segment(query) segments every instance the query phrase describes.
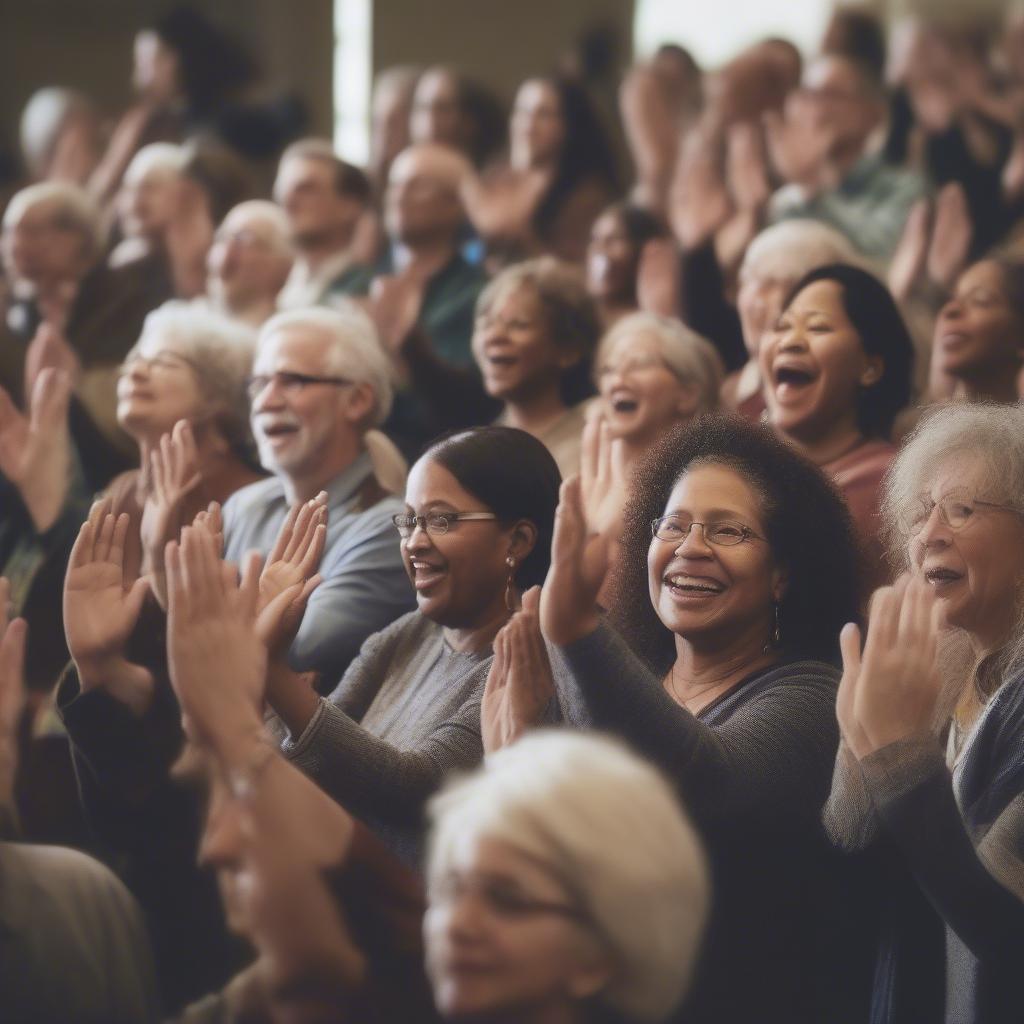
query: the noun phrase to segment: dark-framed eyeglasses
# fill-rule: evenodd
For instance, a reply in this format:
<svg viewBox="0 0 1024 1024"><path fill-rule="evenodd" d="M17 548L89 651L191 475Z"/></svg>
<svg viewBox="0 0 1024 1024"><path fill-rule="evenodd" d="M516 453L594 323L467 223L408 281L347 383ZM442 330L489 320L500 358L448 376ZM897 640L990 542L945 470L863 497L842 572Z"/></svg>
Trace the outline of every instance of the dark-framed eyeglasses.
<svg viewBox="0 0 1024 1024"><path fill-rule="evenodd" d="M354 384L351 380L339 377L310 375L291 371L280 371L267 375L255 375L248 378L246 386L250 400L254 400L273 384L286 394L297 394L310 385L327 385L340 387Z"/></svg>
<svg viewBox="0 0 1024 1024"><path fill-rule="evenodd" d="M651 521L652 536L657 539L671 543L680 544L694 526L701 526L705 542L718 546L734 546L750 540L766 540L745 525L731 520L721 520L705 523L695 521L676 515L667 515Z"/></svg>
<svg viewBox="0 0 1024 1024"><path fill-rule="evenodd" d="M409 538L418 525L430 535L441 535L447 533L452 523L460 521L472 521L495 520L499 517L493 512L472 511L462 512L435 511L422 515L414 515L406 513L393 514L392 520L401 537L405 539Z"/></svg>

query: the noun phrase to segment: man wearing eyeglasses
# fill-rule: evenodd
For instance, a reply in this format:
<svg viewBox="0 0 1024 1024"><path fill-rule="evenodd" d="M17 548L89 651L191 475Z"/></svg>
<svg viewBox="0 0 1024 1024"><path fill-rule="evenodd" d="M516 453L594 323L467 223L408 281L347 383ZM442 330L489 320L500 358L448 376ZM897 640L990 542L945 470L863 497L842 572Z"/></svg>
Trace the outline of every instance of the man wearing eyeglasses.
<svg viewBox="0 0 1024 1024"><path fill-rule="evenodd" d="M412 608L415 600L403 567L392 519L405 506L378 483L365 443L365 434L385 419L392 401L391 367L368 318L354 307L340 311L314 308L277 314L262 329L249 387L252 427L263 466L274 476L238 491L224 507L226 558L238 561L249 549L269 553L290 506L327 492L327 546L319 569L324 581L312 596L289 657L293 670L320 672L323 688L332 689L366 638Z"/></svg>

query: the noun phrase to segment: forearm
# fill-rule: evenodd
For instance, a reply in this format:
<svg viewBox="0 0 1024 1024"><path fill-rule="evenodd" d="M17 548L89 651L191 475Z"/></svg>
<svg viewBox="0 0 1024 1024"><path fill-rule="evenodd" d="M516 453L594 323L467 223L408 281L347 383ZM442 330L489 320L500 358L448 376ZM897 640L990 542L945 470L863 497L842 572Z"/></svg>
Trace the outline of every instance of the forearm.
<svg viewBox="0 0 1024 1024"><path fill-rule="evenodd" d="M994 962L1017 956L1024 943L1024 902L994 878L980 857L966 829L953 793L952 780L936 740L890 744L861 761L868 785L879 814L908 861L920 887L948 925L981 961Z"/></svg>
<svg viewBox="0 0 1024 1024"><path fill-rule="evenodd" d="M294 738L300 736L309 725L319 706L319 698L314 687L315 674L311 673L299 673L292 670L286 663L275 661L268 666L267 683L267 701Z"/></svg>

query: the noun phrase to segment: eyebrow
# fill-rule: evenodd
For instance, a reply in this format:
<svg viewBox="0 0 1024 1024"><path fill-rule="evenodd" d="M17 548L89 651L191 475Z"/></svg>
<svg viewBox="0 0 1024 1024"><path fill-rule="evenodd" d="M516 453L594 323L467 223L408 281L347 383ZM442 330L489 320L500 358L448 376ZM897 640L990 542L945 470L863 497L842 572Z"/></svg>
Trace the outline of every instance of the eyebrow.
<svg viewBox="0 0 1024 1024"><path fill-rule="evenodd" d="M710 518L723 518L739 520L747 520L752 518L747 514L740 512L734 509L720 508L713 508L705 511L704 516ZM692 511L681 509L666 510L665 515L671 515L683 517L685 516L694 517Z"/></svg>
<svg viewBox="0 0 1024 1024"><path fill-rule="evenodd" d="M422 514L440 509L448 511L455 511L455 506L444 500L435 500L424 504ZM415 509L406 502L406 509L410 514L415 514Z"/></svg>

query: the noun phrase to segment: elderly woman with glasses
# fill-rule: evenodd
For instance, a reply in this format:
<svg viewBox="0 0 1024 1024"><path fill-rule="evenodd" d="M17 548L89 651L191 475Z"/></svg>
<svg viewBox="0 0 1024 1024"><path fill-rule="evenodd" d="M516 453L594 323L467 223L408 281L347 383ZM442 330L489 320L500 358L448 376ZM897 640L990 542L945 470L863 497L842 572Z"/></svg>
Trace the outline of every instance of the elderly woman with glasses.
<svg viewBox="0 0 1024 1024"><path fill-rule="evenodd" d="M952 1022L1008 1022L1020 1016L1020 952L1024 944L1024 411L1021 407L952 405L928 415L904 446L887 479L882 513L891 527L892 549L907 575L875 594L863 653L857 627L847 626L841 639L844 667L837 708L842 740L825 822L833 839L846 849L878 848L889 855L879 872L878 899L882 912L872 1021L941 1020Z"/></svg>
<svg viewBox="0 0 1024 1024"><path fill-rule="evenodd" d="M596 603L612 538L588 528L577 481L563 484L549 574L540 599L542 633L567 663L570 679L557 674L558 699L568 720L617 733L663 768L682 793L708 848L716 882L708 942L685 1013L686 1021L853 1021L866 1000L868 978L848 954L859 938L859 920L848 882L821 831L820 813L828 792L837 732L833 711L838 675L834 664L838 628L857 616L860 596L853 530L842 500L821 472L765 427L734 417L706 416L664 435L635 474L606 617Z"/></svg>

